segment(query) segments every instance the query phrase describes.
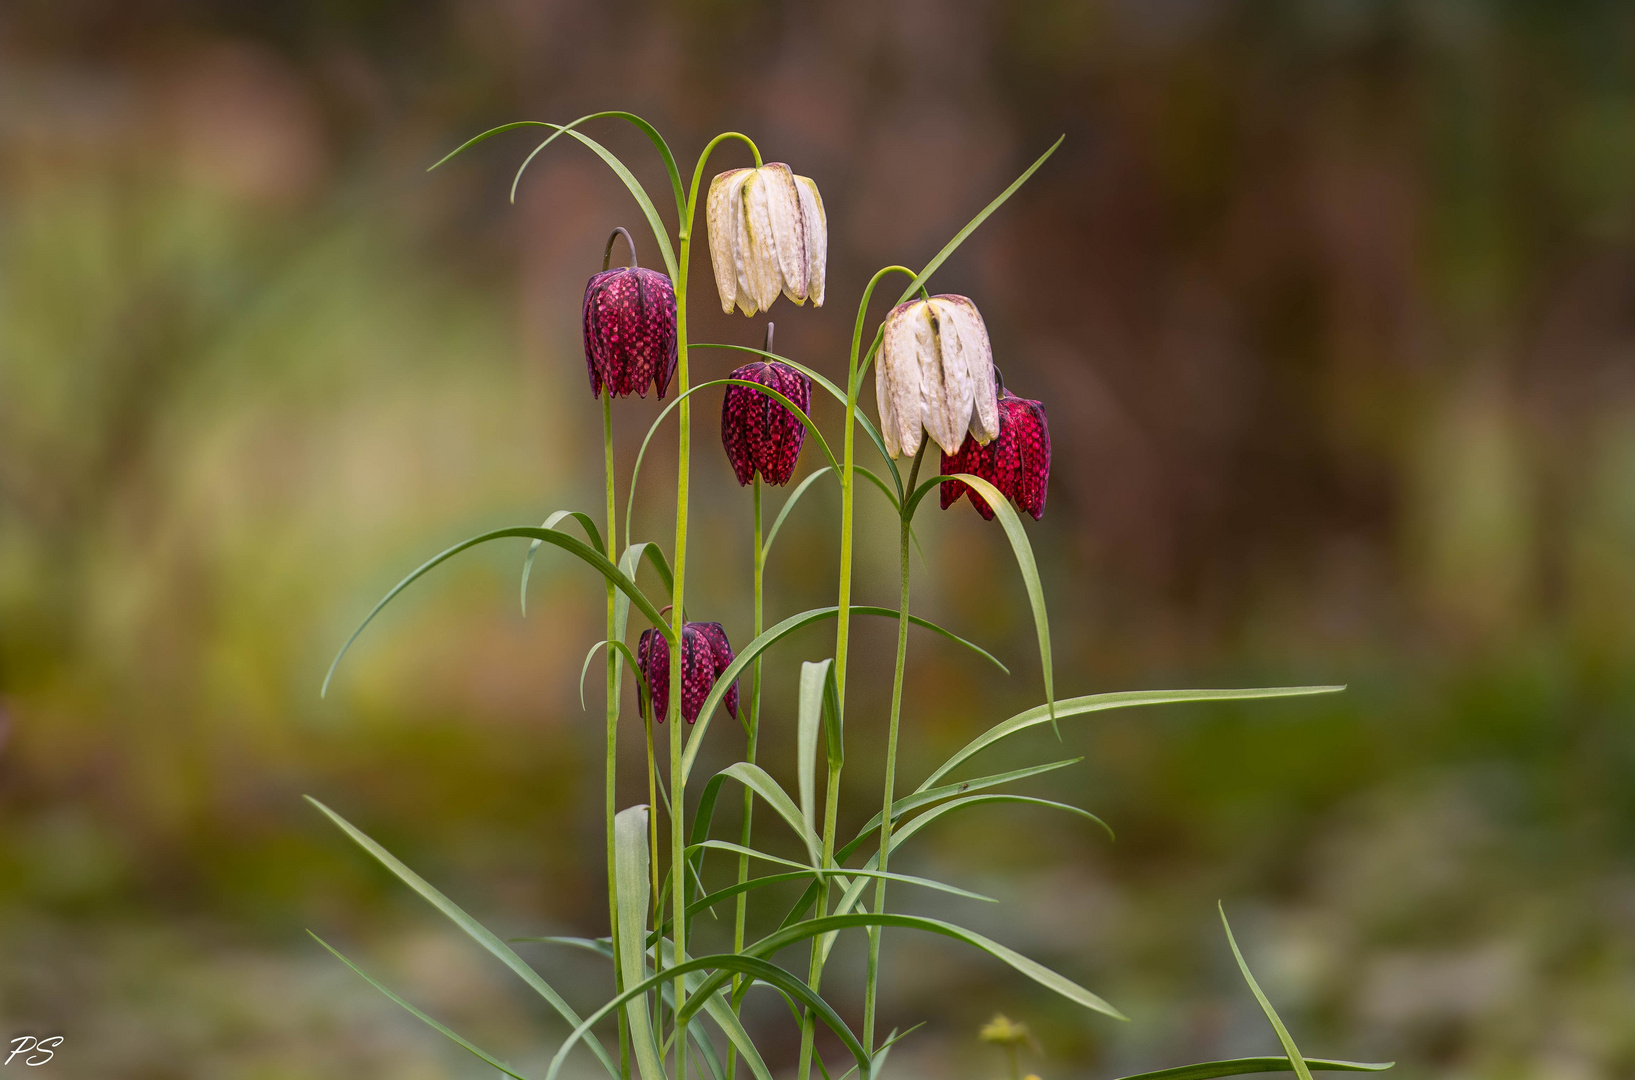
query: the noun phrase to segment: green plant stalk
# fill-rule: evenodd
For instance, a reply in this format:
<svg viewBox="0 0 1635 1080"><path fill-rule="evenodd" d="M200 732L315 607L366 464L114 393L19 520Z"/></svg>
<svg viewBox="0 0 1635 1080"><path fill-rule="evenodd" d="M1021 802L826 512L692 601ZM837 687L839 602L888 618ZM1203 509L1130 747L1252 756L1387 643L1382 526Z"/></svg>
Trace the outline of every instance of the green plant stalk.
<svg viewBox="0 0 1635 1080"><path fill-rule="evenodd" d="M605 801L608 892L610 914L610 934L615 956L619 955L619 935L615 857L616 774L618 721L620 712L617 652L610 645L607 650L606 691ZM604 387L603 406L604 461L607 510L606 554L610 562L617 564L615 472L612 436L611 387ZM630 1080L631 1058L627 1017L622 1010L618 1017L621 1078ZM616 589L610 582L607 586L607 640L611 642L616 638ZM623 972L619 964L614 963L615 988L621 993L624 988Z"/></svg>
<svg viewBox="0 0 1635 1080"><path fill-rule="evenodd" d="M763 613L764 545L761 478L758 472L753 479L753 517L754 521L753 572L753 638L758 638L763 631ZM758 656L751 668L750 689L747 702L746 761L754 765L757 753L761 679L761 660ZM748 891L738 894L735 914L733 948L735 953L742 952L745 941ZM746 787L743 796L742 818L739 843L743 848L751 847L754 793ZM745 854L739 857L738 884L747 883L749 875L749 856ZM737 1060L735 1048L729 1044L726 1074L727 1080L734 1080ZM733 1002L737 1002L742 978L736 974L733 981Z"/></svg>
<svg viewBox="0 0 1635 1080"><path fill-rule="evenodd" d="M683 877L685 865L685 779L682 771L681 688L690 474L690 401L686 396L690 387L687 325L689 270L692 232L703 169L713 148L727 138L737 137L751 146L757 168L762 164L760 152L751 140L735 132L715 136L699 158L687 200L685 219L679 223L679 242L676 281L677 324L678 462L677 500L672 599L672 622L674 653L670 667L670 800L673 943L676 964L686 962L686 890ZM687 1039L679 1028L676 1034L676 1080L686 1079ZM687 1000L684 976L678 974L674 982L673 1007L679 1015Z"/></svg>
<svg viewBox="0 0 1635 1080"><path fill-rule="evenodd" d="M838 814L839 786L842 769L841 764L831 759L829 763L825 799L825 819L823 828L821 866L833 865ZM809 1077L814 1046L816 1018L808 1009L803 1016L799 1063L797 1073L804 1080ZM826 935L817 935L812 939L809 963L808 985L815 993L820 990L823 967L823 942ZM828 915L831 878L825 874L821 880L817 908L818 916Z"/></svg>
<svg viewBox="0 0 1635 1080"><path fill-rule="evenodd" d="M900 523L900 595L897 644L889 721L880 833L881 839L878 870L886 872L891 846L892 810L895 794L898 742L906 657L911 570L910 557L912 511L905 506ZM873 1053L877 995L881 927L872 925L868 930L869 945L865 994L863 1042ZM922 439L911 469L906 490L915 491L929 436ZM882 877L876 881L874 908L876 914L884 914L886 899L886 879Z"/></svg>
<svg viewBox="0 0 1635 1080"><path fill-rule="evenodd" d="M865 288L859 303L848 365L846 408L841 476L842 513L835 663L836 691L843 722L846 693L846 677L849 646L854 524L855 464L855 418L860 387L859 368L862 332L873 288L889 273L902 272L913 278L914 272L903 266L890 266L877 271ZM815 1018L807 1011L803 1024L798 1074L800 1080L809 1080L813 1039L815 1035ZM831 770L826 816L825 858L832 857L833 849L830 824L837 810L838 770ZM815 990L821 981L822 959L815 942L808 984ZM829 879L825 877L820 887L818 915L828 914Z"/></svg>

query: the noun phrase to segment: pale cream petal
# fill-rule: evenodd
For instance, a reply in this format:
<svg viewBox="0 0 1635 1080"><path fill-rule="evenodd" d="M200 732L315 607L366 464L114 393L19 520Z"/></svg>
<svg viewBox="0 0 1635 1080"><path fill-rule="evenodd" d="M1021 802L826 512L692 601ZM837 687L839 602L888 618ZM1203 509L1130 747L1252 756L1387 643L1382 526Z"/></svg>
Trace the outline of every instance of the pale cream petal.
<svg viewBox="0 0 1635 1080"><path fill-rule="evenodd" d="M755 170L749 169L740 185L737 202L734 208L734 238L733 249L736 280L736 301L738 309L746 316L754 316L760 308L752 281L752 265L751 238L748 220L748 204L756 176Z"/></svg>
<svg viewBox="0 0 1635 1080"><path fill-rule="evenodd" d="M755 170L743 187L743 218L746 240L743 255L743 275L740 285L747 284L759 310L769 310L780 293L782 281L772 218L773 184L763 170Z"/></svg>
<svg viewBox="0 0 1635 1080"><path fill-rule="evenodd" d="M822 306L825 294L827 243L827 231L826 216L822 200L815 183L811 178L796 176L800 199L800 205L808 262L806 284L806 294L818 308Z"/></svg>
<svg viewBox="0 0 1635 1080"><path fill-rule="evenodd" d="M738 216L735 212L743 182L753 170L735 169L719 174L711 183L706 202L706 223L712 266L724 313L731 313L737 298L738 269L735 254Z"/></svg>
<svg viewBox="0 0 1635 1080"><path fill-rule="evenodd" d="M963 439L964 424L962 419L956 422L956 415L962 401L969 409L968 391L962 391L957 368L951 369L944 354L942 317L934 302L921 302L922 317L916 328L916 342L921 372L920 388L922 405L922 424L939 446L951 454Z"/></svg>
<svg viewBox="0 0 1635 1080"><path fill-rule="evenodd" d="M774 250L781 280L780 285L783 294L798 305L806 300L807 258L798 187L793 173L785 163L767 163L758 171L765 191Z"/></svg>
<svg viewBox="0 0 1635 1080"><path fill-rule="evenodd" d="M881 347L876 358L876 381L883 436L892 457L915 453L921 444L922 410L920 389L921 373L917 331L925 322L923 302L911 302L899 305L890 312L885 321Z"/></svg>
<svg viewBox="0 0 1635 1080"><path fill-rule="evenodd" d="M973 302L965 296L946 294L933 299L943 314L945 324L953 326L959 336L964 370L972 386L972 411L968 421L968 429L979 443L986 443L998 435L997 389L994 378L991 343L980 313Z"/></svg>

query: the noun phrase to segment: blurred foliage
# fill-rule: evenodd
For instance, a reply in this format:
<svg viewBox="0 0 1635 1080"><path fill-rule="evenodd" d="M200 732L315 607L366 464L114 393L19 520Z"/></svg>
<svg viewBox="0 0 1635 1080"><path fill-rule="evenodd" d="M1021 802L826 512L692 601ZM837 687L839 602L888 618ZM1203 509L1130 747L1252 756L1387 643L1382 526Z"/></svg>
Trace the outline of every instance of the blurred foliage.
<svg viewBox="0 0 1635 1080"><path fill-rule="evenodd" d="M1048 404L1057 454L1048 516L1032 533L1050 580L1062 693L1145 686L1347 681L1343 700L1093 718L1065 733L1087 762L1036 786L1108 817L1119 842L1025 811L976 813L932 836L917 858L1026 912L1037 939L992 931L1102 991L1136 1020L1126 1028L1071 1012L940 944L891 935L886 1024L932 1021L892 1053L901 1075L986 1076L973 1031L999 1008L1030 1024L1048 1077L1099 1076L1275 1048L1220 939L1212 905L1225 896L1249 959L1303 1045L1339 1056L1398 1059L1404 1077L1586 1078L1635 1072L1635 735L1635 11L1610 0L1368 0L830 4L452 3L17 0L0 8L0 944L0 1010L15 1031L61 1031L65 1077L477 1075L308 943L303 925L331 934L417 1000L527 1066L560 1034L299 803L320 794L491 924L517 933L601 931L596 725L581 718L574 680L600 620L597 586L542 559L527 620L514 607L519 550L472 553L417 589L363 639L326 702L315 692L333 647L397 576L454 538L599 502L597 423L578 358L578 297L609 227L638 218L626 195L577 147L551 148L509 206L504 193L524 143L495 143L428 176L424 166L488 123L629 107L655 121L684 159L719 129L741 129L821 183L833 228L828 309L777 309L779 346L833 374L842 365L856 292L879 263L921 260L1058 132L1070 136L1050 165L950 263L937 286L980 297L1009 385ZM928 637L913 643L905 777L1035 697L1028 626L998 534L963 512L923 517L916 608L1001 650L1017 676L1000 692ZM695 602L747 640L747 496L704 454ZM816 604L834 551L821 488L778 541L769 615ZM877 760L889 626L862 631L851 761ZM827 648L816 633L772 663L766 757L789 761L793 662ZM862 521L861 598L892 593L894 533L879 517ZM644 471L641 529L664 539L664 440ZM697 336L753 344L761 329L711 311L702 299ZM620 406L620 459L627 466L656 405ZM602 989L592 964L543 951L591 1001ZM607 137L650 183L662 176L638 135ZM858 807L877 780L857 766ZM694 432L714 445L709 403Z"/></svg>

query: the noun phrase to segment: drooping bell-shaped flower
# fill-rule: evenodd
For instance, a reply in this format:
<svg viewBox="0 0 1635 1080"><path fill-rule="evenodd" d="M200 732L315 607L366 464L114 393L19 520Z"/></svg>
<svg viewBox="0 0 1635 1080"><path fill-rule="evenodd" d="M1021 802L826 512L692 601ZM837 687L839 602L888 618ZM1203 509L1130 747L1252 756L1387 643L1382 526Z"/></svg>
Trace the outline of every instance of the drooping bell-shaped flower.
<svg viewBox="0 0 1635 1080"><path fill-rule="evenodd" d="M1002 390L998 398L999 426L998 436L984 446L969 436L956 453L942 455L942 474L968 473L989 481L997 490L1038 521L1044 512L1051 458L1051 446L1047 418L1042 404ZM984 518L991 521L995 514L986 501L965 483L948 479L939 486L942 509L947 509L965 494Z"/></svg>
<svg viewBox="0 0 1635 1080"><path fill-rule="evenodd" d="M805 425L790 410L769 395L746 386L732 385L725 390L721 423L723 445L741 486L748 485L757 472L770 485L785 485L791 478L806 435ZM806 375L783 362L762 360L742 366L731 373L730 377L764 385L783 395L806 413L810 411L811 383ZM772 327L769 323L764 351L771 351Z"/></svg>
<svg viewBox="0 0 1635 1080"><path fill-rule="evenodd" d="M605 387L614 398L636 393L644 398L649 385L656 386L658 398L663 399L677 364L677 305L673 285L667 275L637 266L633 242L629 267L606 269L613 241L610 237L603 271L592 277L586 287L583 309L583 330L586 359L593 395L600 397ZM613 235L630 237L621 227Z"/></svg>
<svg viewBox="0 0 1635 1080"><path fill-rule="evenodd" d="M695 722L707 696L719 677L734 660L734 652L720 623L686 622L682 631L681 715L689 724ZM656 628L643 631L638 641L637 659L652 700L653 715L660 724L666 719L670 686L670 651L668 642ZM735 680L724 696L723 703L733 717L737 717L738 689Z"/></svg>
<svg viewBox="0 0 1635 1080"><path fill-rule="evenodd" d="M983 445L998 434L998 415L991 347L985 325L972 300L962 296L945 294L900 304L887 315L876 363L876 382L881 431L888 451L893 457L918 453L923 428L946 453L956 453L968 433Z"/></svg>
<svg viewBox="0 0 1635 1080"><path fill-rule="evenodd" d="M787 164L773 162L757 168L732 169L714 178L707 197L706 218L710 254L724 313L731 313L735 306L747 317L770 308L780 292L798 305L810 299L816 307L824 303L828 228L823 203L813 180L795 175Z"/></svg>

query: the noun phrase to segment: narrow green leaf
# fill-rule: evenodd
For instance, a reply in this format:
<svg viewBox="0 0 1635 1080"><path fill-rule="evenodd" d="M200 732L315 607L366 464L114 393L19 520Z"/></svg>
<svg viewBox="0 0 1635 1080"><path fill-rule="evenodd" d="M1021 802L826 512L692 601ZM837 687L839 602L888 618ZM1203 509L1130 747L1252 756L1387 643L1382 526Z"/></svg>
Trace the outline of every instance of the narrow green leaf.
<svg viewBox="0 0 1635 1080"><path fill-rule="evenodd" d="M837 608L830 606L806 611L790 617L768 629L741 650L731 665L719 676L702 706L687 743L683 758L682 776L684 781L688 778L711 720L729 687L759 654L782 638L802 628L836 616ZM978 654L1008 673L1008 669L984 649L934 623L910 614L910 623L938 634ZM871 615L896 620L899 616L898 609L867 605L852 605L852 615Z"/></svg>
<svg viewBox="0 0 1635 1080"><path fill-rule="evenodd" d="M1309 1069L1292 1038L1270 1002L1259 986L1239 949L1224 911L1224 904L1218 902L1221 919L1233 953L1241 973L1271 1024L1287 1056L1289 1064L1300 1080L1311 1080Z"/></svg>
<svg viewBox="0 0 1635 1080"><path fill-rule="evenodd" d="M619 962L625 986L641 985L647 976L643 945L649 898L648 808L643 804L617 812L614 821L614 851L616 908L619 925ZM665 1080L665 1072L645 1003L641 997L634 997L626 1010L633 1048L643 1080ZM581 1022L567 1045L587 1031L589 1024Z"/></svg>
<svg viewBox="0 0 1635 1080"><path fill-rule="evenodd" d="M922 806L945 799L1032 777L1076 764L1084 759L1077 757L1008 772L976 778L911 794L893 802L892 815L894 822L906 814ZM883 818L878 812L859 832L859 837L878 829Z"/></svg>
<svg viewBox="0 0 1635 1080"><path fill-rule="evenodd" d="M680 1011L677 1020L682 1024L708 1003L736 972L773 986L801 1003L830 1028L853 1055L865 1080L870 1076L869 1055L855 1035L828 1003L791 973L759 957L733 954L716 954L683 961L627 989L592 1014L572 1033L553 1058L545 1080L555 1080L568 1051L594 1024L616 1008L681 975L696 971L709 971L714 973L702 982Z"/></svg>
<svg viewBox="0 0 1635 1080"><path fill-rule="evenodd" d="M445 915L470 937L509 968L542 997L570 1024L578 1025L581 1021L574 1009L527 963L495 935L371 838L317 799L306 795L307 800L324 814L348 836L381 864ZM588 1040L592 1050L612 1076L618 1077L617 1065L594 1037Z"/></svg>
<svg viewBox="0 0 1635 1080"><path fill-rule="evenodd" d="M561 510L553 513L547 517L541 526L542 529L554 529L561 520L570 516L577 520L586 532L592 547L600 552L604 547L601 535L593 519L581 512ZM521 577L520 590L520 602L522 614L526 617L527 589L532 567L535 557L543 542L536 539L531 542L526 555Z"/></svg>
<svg viewBox="0 0 1635 1080"><path fill-rule="evenodd" d="M816 775L818 738L822 731L824 678L832 671L832 658L818 662L806 662L802 664L798 704L797 740L798 778L801 814L807 836L817 837ZM819 862L814 852L813 865Z"/></svg>
<svg viewBox="0 0 1635 1080"><path fill-rule="evenodd" d="M788 357L761 349L738 345L721 343L689 343L689 349L718 348L748 352L787 364L806 375L838 401L844 407L848 400L846 393L820 372ZM896 481L897 493L894 503L900 502L903 494L901 477L878 429L859 406L854 412L854 418L877 448L882 458L891 470Z"/></svg>
<svg viewBox="0 0 1635 1080"><path fill-rule="evenodd" d="M669 624L635 584L600 552L558 530L547 530L531 527L511 527L482 534L447 549L423 564L403 579L378 602L343 645L330 666L321 689L321 697L325 695L340 661L363 631L385 606L408 586L435 567L457 554L477 545L494 540L515 537L541 540L559 547L587 563L611 582L641 610L668 639L671 635Z"/></svg>
<svg viewBox="0 0 1635 1080"><path fill-rule="evenodd" d="M816 480L827 474L833 473L833 469L828 466L824 467L808 475L794 490L784 502L771 528L767 533L762 544L763 561L768 557L773 543L787 517L801 498Z"/></svg>
<svg viewBox="0 0 1635 1080"><path fill-rule="evenodd" d="M789 877L810 877L815 875L844 876L860 876L920 886L962 897L987 902L998 902L993 898L930 879L868 869L861 870L839 867L816 869L800 863L726 841L708 840L690 847L722 851L749 856L753 858L786 866L803 867L805 872ZM710 902L714 903L765 879L754 879L749 883L732 887L710 895ZM709 906L701 903L698 907Z"/></svg>
<svg viewBox="0 0 1635 1080"><path fill-rule="evenodd" d="M1149 691L1123 691L1082 696L1056 702L1055 715L1059 718L1132 706L1214 701L1263 699L1332 693L1342 691L1344 686L1307 686L1299 687ZM1050 721L1050 710L1045 706L1036 706L995 725L954 754L927 778L916 791L926 790L976 753L1017 732Z"/></svg>
<svg viewBox="0 0 1635 1080"><path fill-rule="evenodd" d="M989 954L1035 982L1084 1007L1118 1019L1128 1019L1116 1009L1098 996L1056 972L985 936L952 923L926 917L888 913L865 913L824 916L803 921L781 929L744 948L744 957L766 957L800 941L842 929L877 925L917 929L955 939ZM725 982L730 976L718 972L701 984L701 993Z"/></svg>
<svg viewBox="0 0 1635 1080"><path fill-rule="evenodd" d="M585 135L574 126L592 117L585 117L566 126L547 122L522 122L529 126L539 126L553 129L556 133L534 150L524 162L523 167L536 155L562 134L568 134L589 148L604 160L629 190L650 225L667 270L672 280L679 280L677 261L662 220L644 188L622 161L599 143ZM511 190L511 200L515 202L516 186L521 176L520 168ZM679 175L674 178L679 183Z"/></svg>
<svg viewBox="0 0 1635 1080"><path fill-rule="evenodd" d="M588 651L583 664L579 681L579 693L582 709L587 709L584 688L584 680L591 662L598 650L606 646L616 649L620 654L624 662L628 664L641 685L645 688L645 680L636 657L624 643L616 641L611 642L605 639L594 644Z"/></svg>
<svg viewBox="0 0 1635 1080"><path fill-rule="evenodd" d="M524 1080L528 1079L406 1001L365 972L345 956L309 930L309 934L322 946L388 998L423 1022L473 1055L515 1080Z"/></svg>
<svg viewBox="0 0 1635 1080"><path fill-rule="evenodd" d="M820 864L820 845L815 831L810 827L802 811L775 780L757 765L745 762L738 762L721 771L721 775L736 779L758 795L786 821L808 849L812 867Z"/></svg>
<svg viewBox="0 0 1635 1080"><path fill-rule="evenodd" d="M660 548L652 542L638 542L629 544L622 555L619 564L621 571L634 582L637 578L641 563L644 559L659 575L665 590L665 597L673 596L674 589L673 574ZM621 592L615 595L615 637L622 641L628 622L630 598Z"/></svg>
<svg viewBox="0 0 1635 1080"><path fill-rule="evenodd" d="M1009 540L1028 595L1037 634L1045 693L1052 727L1056 729L1051 642L1043 588L1029 540L1017 514L1005 497L988 481L970 474L956 474L957 478L967 483L982 496L999 519Z"/></svg>
<svg viewBox="0 0 1635 1080"><path fill-rule="evenodd" d="M1246 1074L1291 1071L1292 1065L1287 1057L1248 1057L1202 1063L1130 1075L1118 1080L1210 1080L1214 1078ZM1394 1066L1395 1062L1371 1063L1323 1059L1304 1059L1311 1069L1320 1071L1373 1072L1384 1071Z"/></svg>

